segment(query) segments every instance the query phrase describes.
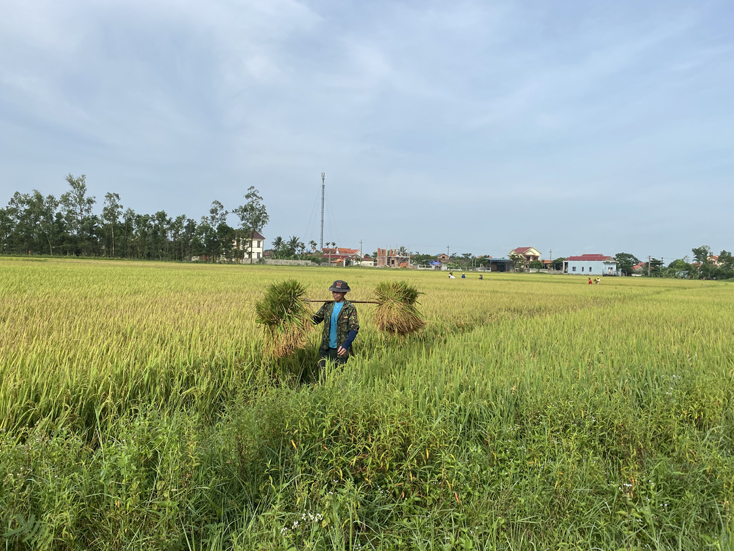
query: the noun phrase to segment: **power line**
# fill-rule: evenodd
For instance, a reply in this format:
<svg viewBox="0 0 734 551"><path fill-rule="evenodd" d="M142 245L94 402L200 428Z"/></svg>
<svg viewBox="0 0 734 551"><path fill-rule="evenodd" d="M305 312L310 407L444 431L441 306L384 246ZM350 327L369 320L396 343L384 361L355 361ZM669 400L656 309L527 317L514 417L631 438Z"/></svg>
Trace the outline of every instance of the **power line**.
<svg viewBox="0 0 734 551"><path fill-rule="evenodd" d="M318 202L318 198L317 197L314 201L306 229L302 235L303 235L304 239L308 239L307 240L311 237L310 233L311 225L312 220L317 207Z"/></svg>

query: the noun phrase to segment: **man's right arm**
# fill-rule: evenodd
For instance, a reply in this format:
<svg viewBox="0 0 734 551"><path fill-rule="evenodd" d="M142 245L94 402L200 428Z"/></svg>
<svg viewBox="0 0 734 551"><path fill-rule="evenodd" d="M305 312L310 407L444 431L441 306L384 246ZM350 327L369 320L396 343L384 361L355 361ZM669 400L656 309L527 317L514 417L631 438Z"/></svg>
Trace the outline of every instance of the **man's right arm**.
<svg viewBox="0 0 734 551"><path fill-rule="evenodd" d="M329 303L325 303L312 318L313 324L316 325L324 321L325 314L324 316L326 305Z"/></svg>

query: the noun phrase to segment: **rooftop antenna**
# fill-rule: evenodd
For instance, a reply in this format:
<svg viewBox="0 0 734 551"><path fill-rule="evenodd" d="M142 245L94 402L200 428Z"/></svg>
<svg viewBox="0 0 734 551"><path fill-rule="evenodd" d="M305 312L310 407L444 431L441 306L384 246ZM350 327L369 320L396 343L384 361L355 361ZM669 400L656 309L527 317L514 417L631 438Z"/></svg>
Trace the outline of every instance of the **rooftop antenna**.
<svg viewBox="0 0 734 551"><path fill-rule="evenodd" d="M323 172L321 173L322 181L322 187L321 210L321 220L320 243L320 247L323 251L323 239L324 217L324 201L325 179L325 173Z"/></svg>

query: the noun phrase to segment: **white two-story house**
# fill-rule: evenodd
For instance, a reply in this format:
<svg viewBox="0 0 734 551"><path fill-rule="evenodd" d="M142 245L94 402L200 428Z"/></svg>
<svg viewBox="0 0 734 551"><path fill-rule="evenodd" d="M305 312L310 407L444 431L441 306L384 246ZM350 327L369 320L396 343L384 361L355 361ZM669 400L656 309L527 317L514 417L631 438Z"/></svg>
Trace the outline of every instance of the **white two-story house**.
<svg viewBox="0 0 734 551"><path fill-rule="evenodd" d="M265 243L265 237L255 230L251 235L249 242L249 247L246 239L240 239L237 245L238 250L243 251L243 261L250 263L254 263L263 258Z"/></svg>

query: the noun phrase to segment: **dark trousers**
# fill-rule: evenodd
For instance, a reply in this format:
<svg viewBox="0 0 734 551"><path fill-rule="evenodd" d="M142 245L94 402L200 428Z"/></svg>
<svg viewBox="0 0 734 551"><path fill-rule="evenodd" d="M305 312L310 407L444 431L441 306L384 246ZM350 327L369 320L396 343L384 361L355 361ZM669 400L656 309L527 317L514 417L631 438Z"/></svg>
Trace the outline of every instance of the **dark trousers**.
<svg viewBox="0 0 734 551"><path fill-rule="evenodd" d="M337 353L337 349L330 348L326 349L320 348L319 351L319 368L324 368L327 361L329 361L336 365L344 365L347 361L349 357L349 352L344 357L339 357Z"/></svg>

